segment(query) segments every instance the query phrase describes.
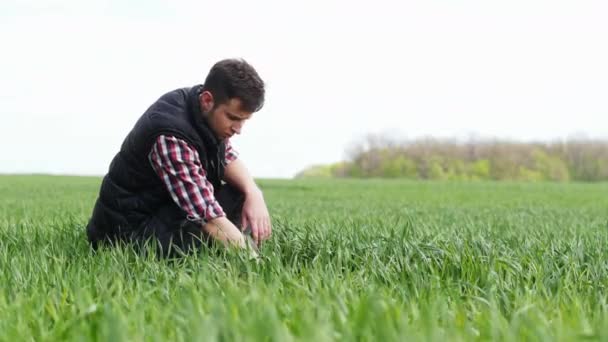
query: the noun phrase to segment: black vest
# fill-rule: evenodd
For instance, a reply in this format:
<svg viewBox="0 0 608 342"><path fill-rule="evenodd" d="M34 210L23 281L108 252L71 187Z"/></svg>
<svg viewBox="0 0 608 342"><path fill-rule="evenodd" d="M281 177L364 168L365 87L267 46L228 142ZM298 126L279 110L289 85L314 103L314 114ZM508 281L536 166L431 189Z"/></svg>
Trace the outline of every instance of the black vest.
<svg viewBox="0 0 608 342"><path fill-rule="evenodd" d="M155 173L148 158L150 152L158 136L163 134L175 136L186 141L197 150L208 179L216 190L221 186L225 163L225 143L217 139L201 113L199 98L202 86L198 85L191 88L181 88L163 95L141 116L125 139L119 151L111 162L108 173L104 177L87 230L89 241L95 243L103 239L115 240L123 235L133 234L142 229L148 219L162 207L176 206L163 182ZM182 211L185 219L187 213Z"/></svg>

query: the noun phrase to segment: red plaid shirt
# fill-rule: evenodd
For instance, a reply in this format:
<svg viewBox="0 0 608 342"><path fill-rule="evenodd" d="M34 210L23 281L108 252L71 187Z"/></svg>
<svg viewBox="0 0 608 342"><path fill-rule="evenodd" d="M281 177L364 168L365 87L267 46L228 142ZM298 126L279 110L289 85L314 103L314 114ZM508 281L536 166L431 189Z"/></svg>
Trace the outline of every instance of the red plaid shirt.
<svg viewBox="0 0 608 342"><path fill-rule="evenodd" d="M215 198L213 186L206 178L206 173L201 164L198 153L194 148L184 141L173 136L160 135L149 154L149 160L156 173L163 181L172 198L187 214L189 219L203 220L207 222L218 217L225 216L225 213ZM225 158L227 164L237 159L238 154L227 139Z"/></svg>

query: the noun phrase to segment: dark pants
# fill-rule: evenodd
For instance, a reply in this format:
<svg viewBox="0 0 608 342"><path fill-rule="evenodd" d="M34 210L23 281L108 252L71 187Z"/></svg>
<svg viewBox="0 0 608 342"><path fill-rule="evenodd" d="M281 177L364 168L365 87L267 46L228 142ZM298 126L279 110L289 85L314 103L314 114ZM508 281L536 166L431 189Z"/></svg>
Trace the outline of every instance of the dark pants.
<svg viewBox="0 0 608 342"><path fill-rule="evenodd" d="M184 216L184 212L172 202L161 208L143 224L139 230L122 236L119 240L132 243L136 249L141 251L151 247L156 249L158 255L162 257L174 257L198 251L202 247L212 247L213 241L202 229L202 222L188 219ZM239 228L241 228L241 216L244 199L244 195L234 187L224 184L215 194L216 199L224 211L228 219Z"/></svg>

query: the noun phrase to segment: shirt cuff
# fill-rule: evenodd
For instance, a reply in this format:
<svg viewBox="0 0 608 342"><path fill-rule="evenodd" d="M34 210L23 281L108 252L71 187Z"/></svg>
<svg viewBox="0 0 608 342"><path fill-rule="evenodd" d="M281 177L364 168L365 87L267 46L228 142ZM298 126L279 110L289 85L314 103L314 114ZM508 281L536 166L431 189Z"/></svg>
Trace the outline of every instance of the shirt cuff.
<svg viewBox="0 0 608 342"><path fill-rule="evenodd" d="M207 222L219 217L226 217L226 215L222 208L217 200L215 200L209 203L208 204L207 209L205 212L204 217L204 221Z"/></svg>

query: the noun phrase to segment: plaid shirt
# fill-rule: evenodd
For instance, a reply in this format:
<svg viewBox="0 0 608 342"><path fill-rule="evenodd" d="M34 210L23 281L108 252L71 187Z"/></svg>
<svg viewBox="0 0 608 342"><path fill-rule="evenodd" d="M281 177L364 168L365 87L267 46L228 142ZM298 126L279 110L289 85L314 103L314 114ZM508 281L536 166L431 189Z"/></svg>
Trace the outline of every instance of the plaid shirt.
<svg viewBox="0 0 608 342"><path fill-rule="evenodd" d="M213 185L206 179L206 173L201 164L198 152L184 141L173 136L160 135L153 146L148 157L151 164L157 175L161 178L175 203L187 213L189 219L209 221L217 217L226 216L214 195ZM225 158L227 164L237 159L238 154L227 139Z"/></svg>

